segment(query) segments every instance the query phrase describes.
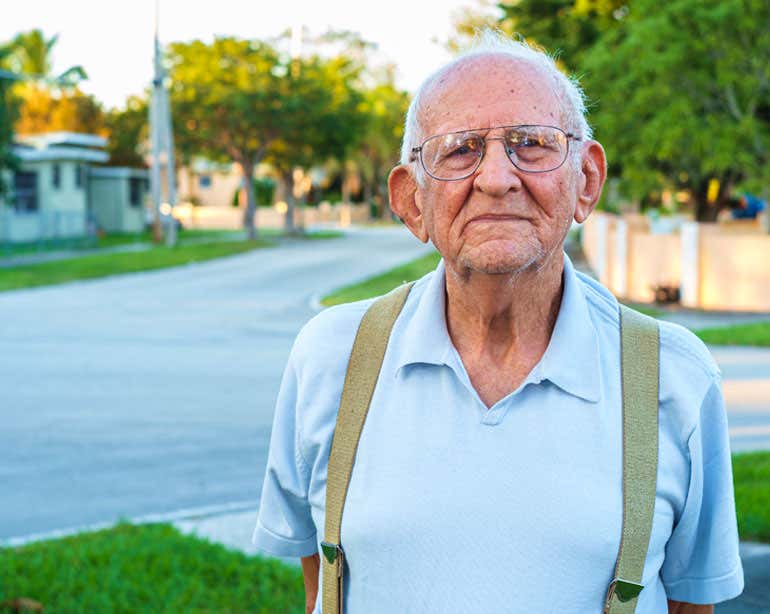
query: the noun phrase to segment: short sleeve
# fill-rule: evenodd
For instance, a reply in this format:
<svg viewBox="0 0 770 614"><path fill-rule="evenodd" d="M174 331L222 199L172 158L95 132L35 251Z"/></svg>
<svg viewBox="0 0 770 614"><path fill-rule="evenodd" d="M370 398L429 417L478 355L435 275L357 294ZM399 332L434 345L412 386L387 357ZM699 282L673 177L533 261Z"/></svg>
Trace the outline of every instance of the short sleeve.
<svg viewBox="0 0 770 614"><path fill-rule="evenodd" d="M715 375L701 405L699 419L688 441L690 460L690 480L686 501L667 544L665 560L661 570L661 577L669 599L697 604L713 604L739 596L743 589L743 572L740 559L733 487L731 459L726 414L719 376Z"/></svg>
<svg viewBox="0 0 770 614"><path fill-rule="evenodd" d="M297 557L308 556L317 552L316 529L312 519L308 496L310 472L302 457L299 446L299 432L297 422L297 396L298 382L292 352L283 376L275 410L268 458L257 523L252 539L257 548L275 556Z"/></svg>

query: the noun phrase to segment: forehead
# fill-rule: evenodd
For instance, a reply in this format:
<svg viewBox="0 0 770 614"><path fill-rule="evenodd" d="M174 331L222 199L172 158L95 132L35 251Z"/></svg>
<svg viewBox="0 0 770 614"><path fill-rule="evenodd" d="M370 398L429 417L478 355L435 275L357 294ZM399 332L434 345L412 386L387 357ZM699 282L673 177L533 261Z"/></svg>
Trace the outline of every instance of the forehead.
<svg viewBox="0 0 770 614"><path fill-rule="evenodd" d="M558 85L554 77L541 68L527 61L499 55L487 55L469 58L439 75L429 88L421 105L420 122L424 136L463 129L518 124L541 124L559 126L563 124L564 112L557 94Z"/></svg>

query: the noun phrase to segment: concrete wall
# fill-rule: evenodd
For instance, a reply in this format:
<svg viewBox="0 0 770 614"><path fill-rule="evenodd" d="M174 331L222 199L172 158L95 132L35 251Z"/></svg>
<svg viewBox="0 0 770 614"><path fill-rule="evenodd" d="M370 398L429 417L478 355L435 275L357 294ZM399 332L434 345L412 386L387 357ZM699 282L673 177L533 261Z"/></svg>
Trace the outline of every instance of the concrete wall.
<svg viewBox="0 0 770 614"><path fill-rule="evenodd" d="M21 165L22 170L36 171L38 175L38 204L40 211L73 211L82 212L86 211L87 183L85 176L79 188L76 182L76 170L84 164L70 161L65 161L54 163L47 161L39 162L26 162ZM60 183L58 188L53 186L54 164L60 165Z"/></svg>
<svg viewBox="0 0 770 614"><path fill-rule="evenodd" d="M761 232L759 225L678 223L671 232L655 234L638 216L619 217L595 211L583 225L581 240L585 256L601 282L618 296L631 301L650 302L654 299L654 287L659 286L679 286L683 305L693 308L742 311L770 311L770 236Z"/></svg>
<svg viewBox="0 0 770 614"><path fill-rule="evenodd" d="M654 288L660 286L679 286L681 277L680 255L681 244L679 235L652 234L631 231L628 235L628 243L627 282L626 291L620 295L633 301L650 302L654 301Z"/></svg>
<svg viewBox="0 0 770 614"><path fill-rule="evenodd" d="M145 224L145 208L147 197L147 190L141 190L139 201L135 204L131 204L130 193L131 179L149 181L149 172L144 169L137 169L117 167L114 168L93 168L89 174L89 199L90 209L98 228L107 232L131 233L143 231Z"/></svg>
<svg viewBox="0 0 770 614"><path fill-rule="evenodd" d="M752 233L752 235L722 234L709 230L701 231L699 240L700 256L699 304L703 309L754 311L770 311L770 236Z"/></svg>
<svg viewBox="0 0 770 614"><path fill-rule="evenodd" d="M5 207L0 210L0 243L7 242L29 242L62 238L72 238L85 236L87 229L87 215L85 211L55 211L19 212Z"/></svg>
<svg viewBox="0 0 770 614"><path fill-rule="evenodd" d="M87 181L85 174L79 187L75 175L82 166L74 161L58 161L60 175L58 188L53 185L54 163L50 161L25 161L20 166L20 170L37 173L37 211L16 211L7 206L0 209L0 242L24 242L60 238L68 238L84 236L87 231ZM9 187L13 188L13 176L8 174L7 179Z"/></svg>

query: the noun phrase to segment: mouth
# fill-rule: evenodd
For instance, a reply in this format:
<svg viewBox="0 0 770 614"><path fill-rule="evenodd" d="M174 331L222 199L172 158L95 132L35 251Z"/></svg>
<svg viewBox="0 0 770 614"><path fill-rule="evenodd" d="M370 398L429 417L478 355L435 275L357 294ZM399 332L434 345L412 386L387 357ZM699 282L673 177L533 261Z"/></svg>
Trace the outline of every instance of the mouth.
<svg viewBox="0 0 770 614"><path fill-rule="evenodd" d="M523 217L515 215L489 214L472 217L466 224L466 226L476 223L489 223L512 222L516 222L527 221L527 219Z"/></svg>

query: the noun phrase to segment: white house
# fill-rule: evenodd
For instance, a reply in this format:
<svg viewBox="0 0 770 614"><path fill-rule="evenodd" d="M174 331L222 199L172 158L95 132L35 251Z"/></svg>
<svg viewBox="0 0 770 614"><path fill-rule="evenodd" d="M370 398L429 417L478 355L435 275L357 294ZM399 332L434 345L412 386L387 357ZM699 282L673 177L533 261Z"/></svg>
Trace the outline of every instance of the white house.
<svg viewBox="0 0 770 614"><path fill-rule="evenodd" d="M106 139L97 135L63 132L54 132L36 135L16 136L14 152L20 161L20 168L14 173L7 173L5 179L11 191L4 200L0 197L0 242L22 242L83 236L99 228L108 232L130 232L142 229L148 172L143 169L108 169L95 166L107 161Z"/></svg>

